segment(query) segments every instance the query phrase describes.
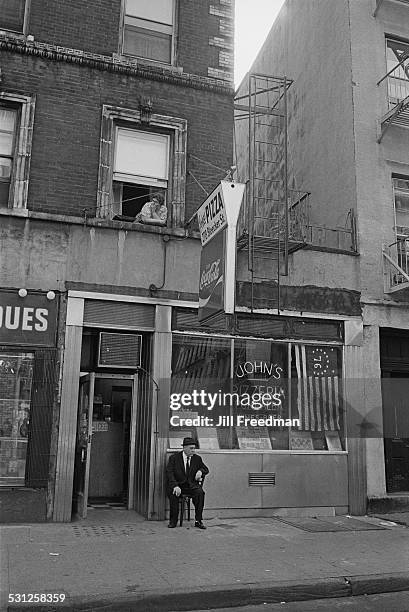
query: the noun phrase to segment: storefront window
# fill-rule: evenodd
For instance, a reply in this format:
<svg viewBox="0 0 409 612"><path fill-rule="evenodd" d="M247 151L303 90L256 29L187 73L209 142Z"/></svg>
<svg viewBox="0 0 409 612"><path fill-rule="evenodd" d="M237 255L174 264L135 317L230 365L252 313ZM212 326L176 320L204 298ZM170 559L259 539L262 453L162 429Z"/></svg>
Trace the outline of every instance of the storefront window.
<svg viewBox="0 0 409 612"><path fill-rule="evenodd" d="M344 415L342 396L342 353L339 347L304 345L292 345L292 365L291 404L292 414L297 416L300 422L298 427L292 429L290 436L290 448L296 450L323 450L336 451L345 450Z"/></svg>
<svg viewBox="0 0 409 612"><path fill-rule="evenodd" d="M33 375L34 354L10 351L0 352L0 485L7 486L25 485L25 476L31 394Z"/></svg>
<svg viewBox="0 0 409 612"><path fill-rule="evenodd" d="M202 449L341 451L345 449L343 409L341 397L341 373L342 353L340 347L296 344L254 339L193 336L175 334L173 340L171 391L169 417L169 448L180 448L183 437L194 437Z"/></svg>

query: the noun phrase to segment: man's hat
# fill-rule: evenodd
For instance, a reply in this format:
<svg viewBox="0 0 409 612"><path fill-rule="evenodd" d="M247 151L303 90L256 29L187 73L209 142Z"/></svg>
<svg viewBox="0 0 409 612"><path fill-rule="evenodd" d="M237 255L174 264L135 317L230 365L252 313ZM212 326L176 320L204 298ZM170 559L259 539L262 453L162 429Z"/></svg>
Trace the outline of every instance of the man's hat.
<svg viewBox="0 0 409 612"><path fill-rule="evenodd" d="M196 440L190 437L185 437L183 440L182 446L187 446L192 445L197 446L197 444Z"/></svg>

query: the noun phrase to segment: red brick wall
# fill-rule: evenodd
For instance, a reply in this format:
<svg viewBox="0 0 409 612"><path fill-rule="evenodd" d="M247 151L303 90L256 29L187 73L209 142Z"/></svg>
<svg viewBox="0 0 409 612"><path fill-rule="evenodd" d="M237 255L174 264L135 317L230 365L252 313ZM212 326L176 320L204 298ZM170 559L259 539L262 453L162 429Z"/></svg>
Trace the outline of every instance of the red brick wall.
<svg viewBox="0 0 409 612"><path fill-rule="evenodd" d="M32 35L39 41L111 56L119 50L121 8L121 0L50 0L31 0L30 16L27 32ZM183 67L183 71L208 76L208 67L219 68L218 51L209 45L209 37L219 36L219 17L209 14L209 4L218 6L218 0L179 0L177 11L177 65Z"/></svg>
<svg viewBox="0 0 409 612"><path fill-rule="evenodd" d="M195 159L191 155L227 170L232 162L232 96L183 86L179 84L157 81L90 68L84 65L52 61L30 56L2 52L3 89L7 91L16 91L37 96L29 187L28 208L39 211L72 215L82 215L85 208L90 216L96 205L96 201L102 104L137 109L140 96L149 96L153 101L153 112L188 119L188 167L207 190L211 190L223 176L223 172ZM203 200L205 194L187 174L186 205L186 218L190 216Z"/></svg>

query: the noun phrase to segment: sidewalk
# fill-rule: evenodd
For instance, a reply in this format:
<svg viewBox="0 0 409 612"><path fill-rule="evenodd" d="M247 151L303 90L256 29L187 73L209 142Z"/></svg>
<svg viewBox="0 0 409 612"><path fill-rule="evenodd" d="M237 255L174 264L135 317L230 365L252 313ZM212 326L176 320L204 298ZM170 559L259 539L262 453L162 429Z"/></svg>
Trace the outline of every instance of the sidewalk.
<svg viewBox="0 0 409 612"><path fill-rule="evenodd" d="M181 527L170 530L165 522L149 522L141 520L135 513L124 510L91 510L88 520L69 524L13 525L1 527L1 562L2 610L7 610L8 593L66 593L65 603L46 606L30 606L26 603L8 609L79 610L105 610L166 611L189 610L255 603L298 600L409 589L409 530L406 526L392 523L383 518L365 517L351 519L340 517L322 518L327 524L359 527L361 520L364 531L331 531L312 533L276 519L213 519L206 521L207 531L198 530L186 523Z"/></svg>

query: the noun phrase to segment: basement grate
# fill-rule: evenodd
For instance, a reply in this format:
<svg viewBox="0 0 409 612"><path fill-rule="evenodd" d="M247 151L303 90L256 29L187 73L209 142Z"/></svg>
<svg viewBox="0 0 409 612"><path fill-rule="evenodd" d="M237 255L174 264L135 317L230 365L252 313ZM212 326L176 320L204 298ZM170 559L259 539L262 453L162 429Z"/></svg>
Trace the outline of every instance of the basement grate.
<svg viewBox="0 0 409 612"><path fill-rule="evenodd" d="M346 517L298 518L291 518L273 517L278 521L308 532L341 532L356 531L379 530L384 530L388 528L382 526L352 518Z"/></svg>

